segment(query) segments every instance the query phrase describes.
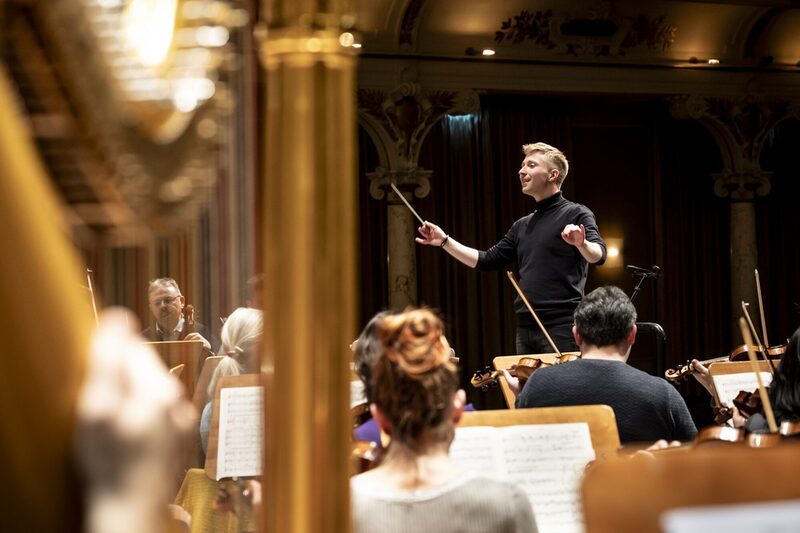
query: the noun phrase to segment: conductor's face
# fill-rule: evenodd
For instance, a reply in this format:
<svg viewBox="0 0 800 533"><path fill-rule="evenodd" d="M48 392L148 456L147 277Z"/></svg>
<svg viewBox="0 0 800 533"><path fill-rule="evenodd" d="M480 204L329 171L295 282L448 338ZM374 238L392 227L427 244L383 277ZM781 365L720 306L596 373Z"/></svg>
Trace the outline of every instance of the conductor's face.
<svg viewBox="0 0 800 533"><path fill-rule="evenodd" d="M557 189L553 177L554 172L557 176L557 171L550 169L551 166L544 154L537 152L526 156L519 171L519 176L523 194L532 196L538 200L545 198L553 194Z"/></svg>
<svg viewBox="0 0 800 533"><path fill-rule="evenodd" d="M184 299L176 288L171 286L158 286L149 295L149 305L152 315L158 323L161 329L167 332L172 332L175 328L181 316L184 305Z"/></svg>

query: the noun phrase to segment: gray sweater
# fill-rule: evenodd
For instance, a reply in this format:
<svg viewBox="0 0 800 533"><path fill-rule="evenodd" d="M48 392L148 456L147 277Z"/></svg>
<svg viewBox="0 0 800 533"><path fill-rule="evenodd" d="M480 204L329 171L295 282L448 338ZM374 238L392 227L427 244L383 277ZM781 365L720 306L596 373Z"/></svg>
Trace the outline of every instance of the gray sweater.
<svg viewBox="0 0 800 533"><path fill-rule="evenodd" d="M504 533L536 533L537 529L530 503L526 495L518 487L470 473L465 473L443 486L411 492L402 492L389 490L377 491L363 487L358 476L351 479L351 487L354 533L404 533L408 532L461 533L481 533L485 532Z"/></svg>

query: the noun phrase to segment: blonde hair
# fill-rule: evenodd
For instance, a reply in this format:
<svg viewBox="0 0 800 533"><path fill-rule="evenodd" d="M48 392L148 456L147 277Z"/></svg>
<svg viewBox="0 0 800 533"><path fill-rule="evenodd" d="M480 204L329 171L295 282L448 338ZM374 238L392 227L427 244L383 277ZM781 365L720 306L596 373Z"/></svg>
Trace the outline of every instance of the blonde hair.
<svg viewBox="0 0 800 533"><path fill-rule="evenodd" d="M213 374L207 390L210 399L215 393L217 382L222 376L237 375L252 372L252 365L258 345L261 341L263 328L263 314L261 310L250 308L237 308L226 320L221 331L221 343L220 354L225 356L220 362Z"/></svg>
<svg viewBox="0 0 800 533"><path fill-rule="evenodd" d="M414 449L422 448L429 442L450 442L455 434L452 421L453 397L458 388L458 378L455 367L450 361L450 348L443 334L443 323L428 309L412 309L399 314L385 316L377 325L377 335L383 347L383 352L372 368L372 400L391 423L392 438Z"/></svg>
<svg viewBox="0 0 800 533"><path fill-rule="evenodd" d="M536 143L522 145L523 152L526 157L536 153L542 153L553 168L559 171L556 181L559 189L567 176L569 168L569 162L562 151L545 143L540 142Z"/></svg>

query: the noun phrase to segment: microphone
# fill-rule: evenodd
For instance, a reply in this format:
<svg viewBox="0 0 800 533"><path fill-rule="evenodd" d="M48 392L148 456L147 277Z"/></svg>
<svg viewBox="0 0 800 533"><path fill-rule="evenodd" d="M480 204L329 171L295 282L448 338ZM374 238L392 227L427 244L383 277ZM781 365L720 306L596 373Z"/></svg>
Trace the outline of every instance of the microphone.
<svg viewBox="0 0 800 533"><path fill-rule="evenodd" d="M659 278L661 269L658 265L652 265L651 269L647 269L639 267L632 265L627 265L626 268L628 270L634 275L640 275L646 277Z"/></svg>

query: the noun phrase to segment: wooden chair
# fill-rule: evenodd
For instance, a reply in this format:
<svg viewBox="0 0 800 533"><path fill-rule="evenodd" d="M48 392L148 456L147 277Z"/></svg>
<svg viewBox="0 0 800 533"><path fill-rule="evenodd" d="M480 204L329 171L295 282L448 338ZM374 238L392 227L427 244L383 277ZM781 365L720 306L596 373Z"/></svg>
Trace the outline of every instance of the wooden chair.
<svg viewBox="0 0 800 533"><path fill-rule="evenodd" d="M162 342L145 342L154 348L168 368L172 368L184 364L185 368L179 378L184 385L188 397L192 399L204 357L204 347L202 341L166 341Z"/></svg>
<svg viewBox="0 0 800 533"><path fill-rule="evenodd" d="M659 532L664 530L661 521L665 512L683 508L728 504L739 504L796 499L800 498L800 484L795 473L800 471L800 443L788 442L770 448L754 449L739 445L697 447L684 454L653 454L649 456L620 457L593 464L588 470L582 486L582 496L587 533L616 532Z"/></svg>
<svg viewBox="0 0 800 533"><path fill-rule="evenodd" d="M463 415L450 451L451 458L463 468L474 471L484 471L519 486L533 504L540 531L579 531L582 527L580 499L580 483L587 464L594 459L604 460L617 454L620 443L613 410L605 405L578 406L468 412Z"/></svg>
<svg viewBox="0 0 800 533"><path fill-rule="evenodd" d="M557 424L583 422L588 424L593 447L598 458L604 458L615 456L620 448L619 435L613 410L607 405L585 405L579 406L537 408L514 410L493 410L465 412L459 423L459 427L480 426L490 426L497 427L519 425Z"/></svg>
<svg viewBox="0 0 800 533"><path fill-rule="evenodd" d="M217 367L224 356L210 356L205 358L202 364L192 398L192 403L200 414L205 405L209 400L207 390L214 372Z"/></svg>

